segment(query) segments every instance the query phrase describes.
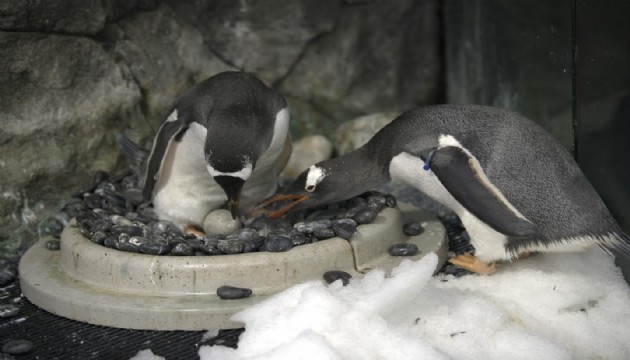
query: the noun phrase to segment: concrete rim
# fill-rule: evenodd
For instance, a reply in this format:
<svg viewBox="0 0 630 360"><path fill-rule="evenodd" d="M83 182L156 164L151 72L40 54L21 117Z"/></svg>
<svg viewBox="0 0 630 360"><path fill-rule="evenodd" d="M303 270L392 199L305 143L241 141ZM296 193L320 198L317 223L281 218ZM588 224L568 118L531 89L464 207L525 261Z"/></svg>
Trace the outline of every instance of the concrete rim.
<svg viewBox="0 0 630 360"><path fill-rule="evenodd" d="M207 256L156 256L124 252L94 244L82 236L76 227L68 226L61 235L61 251L47 250L43 239L29 249L20 261L20 281L24 295L34 304L57 315L98 325L136 329L161 330L201 330L211 328L232 328L243 326L228 319L235 313L295 284L321 279L324 271L341 270L356 276L373 268L380 268L388 272L403 259L416 260L431 252L438 253L439 261L436 272L446 260L446 234L443 226L435 217L421 210L401 204L402 210L385 208L374 223L359 226L357 233L350 241L335 238L300 246L283 253L262 252L231 255ZM250 298L235 300L221 300L216 294L216 288L224 285L252 288L253 294ZM416 244L421 250L416 256L403 258L390 256L387 251L390 245L407 241ZM418 236L408 237L402 234L402 223L409 221L420 221L426 230Z"/></svg>

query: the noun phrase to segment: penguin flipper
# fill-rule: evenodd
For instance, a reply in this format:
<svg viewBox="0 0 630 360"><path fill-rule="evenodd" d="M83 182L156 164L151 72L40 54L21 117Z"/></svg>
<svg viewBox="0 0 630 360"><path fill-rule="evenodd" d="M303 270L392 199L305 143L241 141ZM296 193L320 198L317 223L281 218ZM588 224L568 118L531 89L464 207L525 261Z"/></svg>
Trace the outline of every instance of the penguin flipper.
<svg viewBox="0 0 630 360"><path fill-rule="evenodd" d="M437 149L429 162L430 168L450 194L472 214L495 230L505 235L519 238L536 236L537 232L536 226L522 216L493 184L488 179L476 158L459 146L446 146Z"/></svg>
<svg viewBox="0 0 630 360"><path fill-rule="evenodd" d="M177 118L177 110L174 110L168 118L162 123L154 140L153 146L147 160L145 179L142 191L143 196L147 201L152 198L155 185L164 159L173 140L178 141L187 129L187 124L181 120Z"/></svg>

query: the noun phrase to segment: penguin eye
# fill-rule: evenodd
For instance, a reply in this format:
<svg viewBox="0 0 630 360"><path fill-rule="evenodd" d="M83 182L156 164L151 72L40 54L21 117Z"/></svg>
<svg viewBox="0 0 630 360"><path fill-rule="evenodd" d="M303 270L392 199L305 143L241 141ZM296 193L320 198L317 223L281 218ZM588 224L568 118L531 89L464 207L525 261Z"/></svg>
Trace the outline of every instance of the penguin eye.
<svg viewBox="0 0 630 360"><path fill-rule="evenodd" d="M316 186L314 185L307 185L305 188L306 191L310 192L314 192L316 188Z"/></svg>

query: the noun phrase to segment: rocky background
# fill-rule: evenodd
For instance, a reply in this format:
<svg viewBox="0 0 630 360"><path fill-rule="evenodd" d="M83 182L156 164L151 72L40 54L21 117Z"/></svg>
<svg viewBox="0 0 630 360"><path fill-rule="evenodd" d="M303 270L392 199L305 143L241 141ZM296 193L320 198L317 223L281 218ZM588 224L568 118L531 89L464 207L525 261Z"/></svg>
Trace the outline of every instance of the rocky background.
<svg viewBox="0 0 630 360"><path fill-rule="evenodd" d="M354 117L377 112L394 113L417 105L444 101L441 41L440 0L302 0L222 0L50 0L2 0L0 4L0 185L0 258L17 255L46 233L57 231L60 225L59 209L72 193L86 184L98 169L112 173L124 166L115 146L115 134L123 131L147 147L170 102L186 88L220 71L235 69L256 73L267 84L280 90L289 100L292 116L292 134L296 140L307 134L323 134L331 139L341 123Z"/></svg>

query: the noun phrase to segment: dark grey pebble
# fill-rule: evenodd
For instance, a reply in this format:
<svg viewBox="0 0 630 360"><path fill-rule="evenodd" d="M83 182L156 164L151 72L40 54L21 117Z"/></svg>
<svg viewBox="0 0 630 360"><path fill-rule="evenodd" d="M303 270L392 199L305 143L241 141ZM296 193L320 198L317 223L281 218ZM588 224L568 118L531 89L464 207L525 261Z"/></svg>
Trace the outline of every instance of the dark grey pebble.
<svg viewBox="0 0 630 360"><path fill-rule="evenodd" d="M244 245L243 241L236 239L229 239L231 240L225 239L227 240L220 240L218 243L217 247L222 253L227 254L235 254L242 253L243 251Z"/></svg>
<svg viewBox="0 0 630 360"><path fill-rule="evenodd" d="M16 271L12 269L11 265L6 265L1 268L0 269L0 287L2 287L6 285L12 281L16 278Z"/></svg>
<svg viewBox="0 0 630 360"><path fill-rule="evenodd" d="M358 212L352 217L359 225L363 224L367 224L371 223L375 220L378 215L378 211L375 211L375 209L367 208L364 209Z"/></svg>
<svg viewBox="0 0 630 360"><path fill-rule="evenodd" d="M243 252L246 253L258 251L263 244L264 244L266 239L264 236L257 235L250 238L250 239L243 242Z"/></svg>
<svg viewBox="0 0 630 360"><path fill-rule="evenodd" d="M386 202L386 206L391 208L395 208L397 205L397 200L394 196L390 194L386 194L385 196Z"/></svg>
<svg viewBox="0 0 630 360"><path fill-rule="evenodd" d="M60 250L60 240L50 240L45 243L47 249L52 251L56 251Z"/></svg>
<svg viewBox="0 0 630 360"><path fill-rule="evenodd" d="M101 208L102 207L104 198L101 196L97 194L85 194L83 200L86 206L91 209Z"/></svg>
<svg viewBox="0 0 630 360"><path fill-rule="evenodd" d="M33 347L33 343L27 340L10 340L2 346L2 351L10 355L20 355L25 354L31 351Z"/></svg>
<svg viewBox="0 0 630 360"><path fill-rule="evenodd" d="M62 222L58 219L53 217L49 217L45 222L43 225L43 230L44 234L49 234L56 238L60 238L61 233L63 230L64 226Z"/></svg>
<svg viewBox="0 0 630 360"><path fill-rule="evenodd" d="M114 235L110 236L109 236L104 239L103 240L103 246L110 248L116 248L116 247L118 243L118 236Z"/></svg>
<svg viewBox="0 0 630 360"><path fill-rule="evenodd" d="M395 244L389 247L388 251L390 255L395 256L413 256L417 254L419 250L417 246L415 244L409 243L398 243L400 244Z"/></svg>
<svg viewBox="0 0 630 360"><path fill-rule="evenodd" d="M159 243L144 243L146 244L141 244L139 247L140 252L145 254L152 255L163 255L168 253L171 251L171 247L167 244Z"/></svg>
<svg viewBox="0 0 630 360"><path fill-rule="evenodd" d="M130 238L128 242L135 245L139 247L140 246L144 244L152 243L152 242L149 238L141 236L134 236Z"/></svg>
<svg viewBox="0 0 630 360"><path fill-rule="evenodd" d="M171 250L171 255L180 256L190 256L194 255L194 251L193 248L186 243L181 243L174 246Z"/></svg>
<svg viewBox="0 0 630 360"><path fill-rule="evenodd" d="M341 280L344 286L347 285L352 277L353 276L348 273L343 271L334 270L336 271L329 271L323 274L323 277L325 281L329 284L330 284L338 280Z"/></svg>
<svg viewBox="0 0 630 360"><path fill-rule="evenodd" d="M293 244L293 246L297 246L305 244L310 242L310 238L304 234L301 233L295 230L289 234L291 240Z"/></svg>
<svg viewBox="0 0 630 360"><path fill-rule="evenodd" d="M169 221L165 220L159 220L161 221L156 221L149 224L149 227L152 232L156 234L166 234L179 235L183 235L182 231L173 223Z"/></svg>
<svg viewBox="0 0 630 360"><path fill-rule="evenodd" d="M345 216L346 208L336 207L334 208L329 208L322 210L316 211L308 215L306 218L307 221L330 220L337 218L341 216Z"/></svg>
<svg viewBox="0 0 630 360"><path fill-rule="evenodd" d="M332 229L335 235L342 238L347 240L351 238L356 232L357 223L351 219L340 219L338 220L334 220L332 225Z"/></svg>
<svg viewBox="0 0 630 360"><path fill-rule="evenodd" d="M248 241L252 239L253 237L258 236L258 232L254 229L250 228L241 228L243 229L238 229L236 230L231 234L227 236L226 237L227 240L233 240L233 239L241 241Z"/></svg>
<svg viewBox="0 0 630 360"><path fill-rule="evenodd" d="M111 232L115 234L126 234L130 236L143 236L145 233L142 227L138 226L122 226L116 225L111 227Z"/></svg>
<svg viewBox="0 0 630 360"><path fill-rule="evenodd" d="M7 318L12 317L18 314L19 310L19 308L12 304L0 304L0 318Z"/></svg>
<svg viewBox="0 0 630 360"><path fill-rule="evenodd" d="M290 250L293 246L293 241L292 243L290 235L273 234L269 234L265 240L261 250L272 252L282 252Z"/></svg>
<svg viewBox="0 0 630 360"><path fill-rule="evenodd" d="M422 226L419 222L411 222L403 225L403 233L407 236L416 236L422 233L424 230Z"/></svg>
<svg viewBox="0 0 630 360"><path fill-rule="evenodd" d="M242 288L230 286L222 286L217 289L217 294L220 298L225 300L238 299L246 298L252 295L252 290L248 288Z"/></svg>
<svg viewBox="0 0 630 360"><path fill-rule="evenodd" d="M249 227L255 230L262 230L266 228L270 228L268 229L274 228L274 224L272 220L271 220L265 215L261 215L252 220L250 224L248 224Z"/></svg>
<svg viewBox="0 0 630 360"><path fill-rule="evenodd" d="M111 222L115 225L122 226L130 226L133 224L132 223L131 219L127 219L126 217L119 215L112 215L110 218Z"/></svg>
<svg viewBox="0 0 630 360"><path fill-rule="evenodd" d="M83 202L79 201L75 201L77 202L72 202L64 204L61 210L71 218L74 218L83 213L88 209L86 205Z"/></svg>
<svg viewBox="0 0 630 360"><path fill-rule="evenodd" d="M117 250L129 252L138 253L139 251L139 246L126 241L124 242L120 241L116 243L115 247Z"/></svg>
<svg viewBox="0 0 630 360"><path fill-rule="evenodd" d="M300 232L305 233L313 233L318 230L330 228L332 225L332 220L319 220L317 221L303 222L295 224L293 227Z"/></svg>
<svg viewBox="0 0 630 360"><path fill-rule="evenodd" d="M367 205L367 201L365 198L361 197L356 197L348 200L348 207L349 209L353 208L362 209L360 208L365 208Z"/></svg>
<svg viewBox="0 0 630 360"><path fill-rule="evenodd" d="M123 196L128 200L134 205L136 206L144 202L144 198L140 189L136 188L127 188L122 191Z"/></svg>
<svg viewBox="0 0 630 360"><path fill-rule="evenodd" d="M323 240L332 238L336 236L335 231L331 228L320 228L322 229L318 229L313 232L313 236L318 240Z"/></svg>
<svg viewBox="0 0 630 360"><path fill-rule="evenodd" d="M111 230L112 226L112 222L104 219L100 219L93 222L91 230L95 232L97 231L106 232Z"/></svg>

